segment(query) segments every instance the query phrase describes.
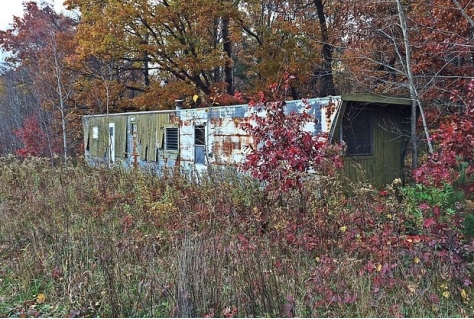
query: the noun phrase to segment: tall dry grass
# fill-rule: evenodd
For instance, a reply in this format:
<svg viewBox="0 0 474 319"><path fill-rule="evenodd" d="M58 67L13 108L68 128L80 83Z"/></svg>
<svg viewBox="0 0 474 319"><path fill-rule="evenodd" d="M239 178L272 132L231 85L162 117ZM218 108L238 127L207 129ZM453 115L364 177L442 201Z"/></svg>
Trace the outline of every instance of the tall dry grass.
<svg viewBox="0 0 474 319"><path fill-rule="evenodd" d="M168 172L158 177L140 170L93 168L82 165L52 167L49 161L33 158L22 161L10 157L0 159L0 316L107 317L313 317L317 316L330 317L456 317L473 315L472 261L466 254L470 246L459 231L451 230L435 236L427 229L421 229L419 234L408 233L403 229L406 205L395 198L394 190L382 195L372 189L359 186L355 197L347 197L337 179L311 180L302 192L280 194L276 197L263 191L256 182L232 169L211 169L208 174L194 175Z"/></svg>

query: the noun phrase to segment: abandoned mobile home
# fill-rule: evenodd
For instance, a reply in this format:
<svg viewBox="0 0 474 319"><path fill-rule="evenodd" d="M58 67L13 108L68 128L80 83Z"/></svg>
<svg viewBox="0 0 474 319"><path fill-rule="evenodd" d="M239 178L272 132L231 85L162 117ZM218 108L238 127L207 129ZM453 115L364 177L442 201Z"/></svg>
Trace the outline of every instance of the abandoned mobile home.
<svg viewBox="0 0 474 319"><path fill-rule="evenodd" d="M84 115L83 120L85 157L90 165L111 164L129 167L146 167L153 170L176 166L185 167L191 166L201 169L209 165L233 165L243 162L253 139L241 128L241 124L246 121L253 110L248 105L216 106L204 108L182 109L178 103L175 110L134 112L102 115ZM408 144L408 137L404 132L409 131L410 100L404 99L372 95L344 95L321 98L316 98L305 100L311 107L309 111L315 121L305 128L315 133L328 132L333 142L344 141L347 146L342 174L352 180L356 180L358 171L353 163L358 163L373 185L384 185L402 176L405 150ZM300 100L286 102L285 113L301 111L305 104Z"/></svg>

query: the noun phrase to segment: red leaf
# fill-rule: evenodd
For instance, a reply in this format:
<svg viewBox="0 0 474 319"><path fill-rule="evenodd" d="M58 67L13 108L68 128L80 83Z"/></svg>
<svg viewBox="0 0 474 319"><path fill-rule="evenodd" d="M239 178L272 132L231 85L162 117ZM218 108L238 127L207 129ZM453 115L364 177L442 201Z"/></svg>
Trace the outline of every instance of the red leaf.
<svg viewBox="0 0 474 319"><path fill-rule="evenodd" d="M430 226L436 225L436 222L434 218L428 218L427 220L426 218L423 224L424 227L427 228L432 227Z"/></svg>

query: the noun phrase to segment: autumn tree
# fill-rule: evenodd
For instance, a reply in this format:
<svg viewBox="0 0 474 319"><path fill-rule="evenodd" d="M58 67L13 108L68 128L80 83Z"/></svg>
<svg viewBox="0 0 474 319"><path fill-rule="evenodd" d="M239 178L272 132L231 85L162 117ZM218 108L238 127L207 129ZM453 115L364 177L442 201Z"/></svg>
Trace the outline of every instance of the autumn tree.
<svg viewBox="0 0 474 319"><path fill-rule="evenodd" d="M426 30L426 39L418 38L419 43L427 43L417 51L416 64L417 72L423 75L420 80L425 86L425 98L432 106L431 116L436 120L436 125L433 129L432 139L435 145L435 149L415 172L415 181L425 184L439 186L443 183L455 183L462 184L469 181L472 177L473 169L472 157L473 149L472 141L474 122L473 112L474 100L474 83L472 79L474 72L474 25L473 15L474 9L469 1L454 1L435 1L431 3L415 7L418 13L417 18L421 30Z"/></svg>
<svg viewBox="0 0 474 319"><path fill-rule="evenodd" d="M22 85L26 76L25 72L17 72L2 65L0 79L0 139L0 155L13 154L24 145L12 132L22 127L25 118L32 115L35 111L33 107L37 102L34 96L27 86Z"/></svg>
<svg viewBox="0 0 474 319"><path fill-rule="evenodd" d="M97 1L91 5L84 4L88 9L81 10L80 23L77 28L78 32L74 40L78 45L75 52L68 57L68 65L81 75L75 83L75 97L80 105L89 109L93 113L101 113L116 112L130 107L130 101L140 93L144 91L141 74L142 66L142 55L138 59L134 54L139 48L130 46L130 40L123 24L119 24L121 16L118 10L125 4L118 1ZM80 8L81 4L75 3L70 6L75 9Z"/></svg>
<svg viewBox="0 0 474 319"><path fill-rule="evenodd" d="M334 76L333 67L335 62L336 46L340 41L335 23L339 18L332 8L333 1L302 1L298 0L280 1L245 1L240 20L236 21L244 34L238 48L239 54L235 56L238 75L244 82L244 91L265 91L270 84L281 78L287 73L294 75L287 93L287 98L298 99L303 97L335 95L337 91Z"/></svg>
<svg viewBox="0 0 474 319"><path fill-rule="evenodd" d="M414 172L415 180L419 183L431 186L442 187L443 183L452 184L463 187L466 185L470 187L469 192L473 191L472 178L474 175L474 162L472 158L474 151L474 80L471 80L466 87L453 91L451 98L453 102L462 103L463 106L461 111L443 118L438 128L433 131L432 137L436 147L434 153L429 155L426 161ZM459 90L465 91L462 95L464 96L463 100L458 100Z"/></svg>
<svg viewBox="0 0 474 319"><path fill-rule="evenodd" d="M474 29L469 20L469 15L474 12L469 6L468 1L463 1L464 8L458 1L434 1L430 3L420 2L412 5L413 31L411 47L413 63L411 77L407 80L412 82L411 87L415 88L425 130L428 129L420 101L429 106L434 128L438 125L437 117L446 114L446 110L452 109L452 91L462 92L458 88L467 86L466 80L470 79L474 73L474 47L471 42L474 37ZM426 131L428 149L433 155L433 147ZM463 99L468 96L464 95L457 97Z"/></svg>
<svg viewBox="0 0 474 319"><path fill-rule="evenodd" d="M174 99L199 94L203 105L219 104L233 101L222 97L232 95L237 91L252 93L262 91L286 73L294 74L287 96L294 99L312 96L337 94L337 89L333 69L335 63L334 56L339 54L336 48L341 32L337 33L340 13L332 7L335 2L290 0L286 1L262 0L237 1L233 0L151 1L125 1L111 0L103 1L67 0L66 4L82 13L76 40L79 45L75 57L71 59L83 74L83 79L77 86L84 104L96 106L95 111L105 112L114 110L165 108L171 107Z"/></svg>
<svg viewBox="0 0 474 319"><path fill-rule="evenodd" d="M34 114L24 119L23 127L13 130L13 134L18 137L21 141L23 145L15 152L17 156L24 157L35 156L46 157L50 156L48 149L48 137L46 133L43 129L38 114Z"/></svg>
<svg viewBox="0 0 474 319"><path fill-rule="evenodd" d="M364 6L353 5L348 7L351 13L353 30L347 33L343 59L343 68L354 81L353 86L355 91L360 92L370 91L383 94L391 94L404 96L412 100L412 123L416 123L415 118L420 115L421 130L415 127L411 129L413 167L417 167L418 153L418 141L422 140L428 152L433 152L429 130L434 127L442 109L451 104L448 92L463 83L463 78L468 74L472 74L472 62L469 62L469 52L473 50L469 40L471 33L468 21L453 1L398 1L370 1ZM468 8L468 1L457 2L465 12ZM423 132L423 138L416 133Z"/></svg>
<svg viewBox="0 0 474 319"><path fill-rule="evenodd" d="M168 1L92 1L71 0L66 2L71 8L78 9L81 13L81 23L78 29L77 41L81 43L77 58L78 62L87 69L89 77L86 81L94 77L99 78L98 73L105 73L109 81L117 84L115 93L109 90L108 99L117 102L117 107L122 108L128 104L134 104L138 108L147 109L161 107L170 107L170 101L185 95L192 95L196 94L211 95L213 89L212 84L227 81L227 90L232 93L233 87L231 73L232 62L230 57L232 44L232 32L229 19L236 14L234 2L230 1L199 0L182 2ZM92 63L112 66L106 72L97 72L92 68ZM222 71L226 76L221 76Z"/></svg>
<svg viewBox="0 0 474 319"><path fill-rule="evenodd" d="M71 143L67 132L79 132L78 121L74 126L70 125L74 117L74 102L71 98L74 84L74 75L64 64L66 56L70 54L73 44L71 40L74 33L75 24L73 20L61 14L57 14L49 5L38 6L35 2L24 3L25 8L23 17L15 17L12 27L5 31L0 32L0 43L4 50L11 53L7 60L14 71L27 73L26 81L21 84L27 86L35 96L39 106L34 113L43 119L40 123L47 123L47 135L49 143L49 154L62 153L64 162L67 160L70 150L74 152L78 145ZM31 132L32 130L25 128L24 132ZM62 138L57 138L58 134Z"/></svg>

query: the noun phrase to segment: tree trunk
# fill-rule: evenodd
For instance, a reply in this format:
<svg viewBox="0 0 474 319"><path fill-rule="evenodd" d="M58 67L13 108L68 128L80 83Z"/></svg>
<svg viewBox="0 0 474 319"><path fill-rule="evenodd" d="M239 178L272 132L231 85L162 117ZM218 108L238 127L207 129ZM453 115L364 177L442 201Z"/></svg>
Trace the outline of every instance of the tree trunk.
<svg viewBox="0 0 474 319"><path fill-rule="evenodd" d="M229 26L229 18L223 18L222 23L222 34L224 41L223 46L223 50L226 54L228 58L225 63L224 71L225 77L225 82L228 84L226 89L229 96L234 94L233 74L232 55L232 43L230 39Z"/></svg>
<svg viewBox="0 0 474 319"><path fill-rule="evenodd" d="M400 0L397 0L397 7L400 25L402 31L405 50L405 70L408 82L410 93L410 98L412 102L411 107L411 141L413 150L412 159L412 169L415 170L418 166L418 147L416 130L417 108L419 109L422 118L424 130L428 144L429 152L433 154L433 149L431 143L423 108L416 88L411 65L411 49L406 21L402 5Z"/></svg>
<svg viewBox="0 0 474 319"><path fill-rule="evenodd" d="M315 72L320 75L320 86L319 95L321 96L336 95L334 84L332 68L333 57L332 56L333 46L329 44L329 39L325 15L324 10L324 6L322 0L313 0L317 10L318 18L321 30L322 44L323 42L322 53L324 61L323 64L322 69ZM312 75L316 77L316 74Z"/></svg>
<svg viewBox="0 0 474 319"><path fill-rule="evenodd" d="M62 74L62 70L59 59L57 51L57 47L56 40L53 35L52 42L53 56L55 75L57 83L57 90L59 101L59 109L61 116L61 122L63 149L63 159L65 165L68 161L68 150L67 129L66 110L65 99L63 95Z"/></svg>
<svg viewBox="0 0 474 319"><path fill-rule="evenodd" d="M150 82L149 67L150 58L148 50L145 50L143 53L143 69L144 83L145 87L149 87L150 86ZM147 33L145 36L145 40L143 43L144 45L148 45L149 34Z"/></svg>

